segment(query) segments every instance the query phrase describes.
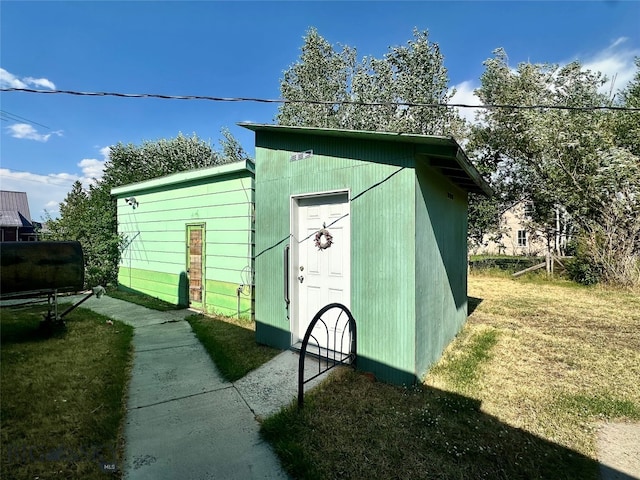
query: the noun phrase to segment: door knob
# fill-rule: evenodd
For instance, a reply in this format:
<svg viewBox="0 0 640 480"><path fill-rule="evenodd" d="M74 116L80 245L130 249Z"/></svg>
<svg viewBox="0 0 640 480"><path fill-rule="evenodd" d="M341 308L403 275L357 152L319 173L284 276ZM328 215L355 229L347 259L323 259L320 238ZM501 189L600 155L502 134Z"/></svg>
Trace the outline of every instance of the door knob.
<svg viewBox="0 0 640 480"><path fill-rule="evenodd" d="M304 277L305 276L301 275L297 277L301 284L302 282L303 284Z"/></svg>

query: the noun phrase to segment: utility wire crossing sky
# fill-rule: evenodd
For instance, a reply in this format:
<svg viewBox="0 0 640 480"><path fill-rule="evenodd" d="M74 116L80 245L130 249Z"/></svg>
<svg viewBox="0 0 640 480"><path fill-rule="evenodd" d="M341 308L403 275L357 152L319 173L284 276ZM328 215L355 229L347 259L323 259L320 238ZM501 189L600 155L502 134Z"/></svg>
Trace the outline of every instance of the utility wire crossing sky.
<svg viewBox="0 0 640 480"><path fill-rule="evenodd" d="M273 123L282 100L279 86L284 72L300 58L303 35L313 26L339 52L344 44L356 49L358 62L365 56L381 59L392 47L406 45L415 29L429 32L429 41L439 45L454 95L447 105L418 105L436 108L457 108L461 116L473 122L481 103L474 93L485 69L483 63L499 48L505 49L512 69L522 62L564 65L578 60L585 69L602 72L610 79L601 89L609 97L625 87L635 72L634 58L640 55L640 1L511 2L461 1L402 2L290 1L79 2L75 1L37 2L4 1L0 18L1 63L0 67L1 111L0 189L27 192L33 220L44 220L46 211L54 217L75 180L80 180L86 188L102 175L110 146L176 137L180 133L215 143L226 127L250 155L254 154L254 133L237 126L239 122ZM488 108L556 108L551 105L484 105ZM620 108L614 101L610 107L599 105L577 107L598 110ZM165 95L152 92L186 93L190 95Z"/></svg>
<svg viewBox="0 0 640 480"><path fill-rule="evenodd" d="M220 102L242 102L275 103L283 104L288 103L330 105L390 106L400 106L436 108L442 107L455 108L496 109L522 109L526 110L539 109L547 109L577 111L615 110L622 111L640 111L640 108L610 105L606 106L585 106L581 107L557 105L527 105L499 104L489 105L483 104L439 103L393 102L332 101L308 100L270 99L245 97L221 97L193 95L173 95L144 93L139 94L108 92L84 92L64 90L39 90L19 88L4 88L0 91L11 92L21 92L43 94L64 94L80 96L106 96L128 98L153 98L171 100L202 100Z"/></svg>

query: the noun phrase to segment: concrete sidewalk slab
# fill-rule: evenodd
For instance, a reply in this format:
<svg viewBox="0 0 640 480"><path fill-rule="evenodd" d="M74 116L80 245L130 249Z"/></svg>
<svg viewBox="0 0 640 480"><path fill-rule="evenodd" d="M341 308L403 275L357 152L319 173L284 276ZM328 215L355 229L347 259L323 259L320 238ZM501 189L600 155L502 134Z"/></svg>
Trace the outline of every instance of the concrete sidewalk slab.
<svg viewBox="0 0 640 480"><path fill-rule="evenodd" d="M287 478L270 446L262 441L254 414L232 383L223 380L216 367L184 318L194 313L188 310L160 312L105 296L100 299L90 298L81 306L135 327L133 340L134 358L128 392L123 473L127 480L220 479L272 479ZM83 296L74 296L67 299L76 302Z"/></svg>
<svg viewBox="0 0 640 480"><path fill-rule="evenodd" d="M265 364L245 376L234 384L257 418L265 418L277 412L284 406L288 405L297 400L298 390L298 379L299 355L292 351L284 351ZM318 373L318 361L309 357L305 363L305 378L309 378ZM330 372L325 372L317 378L306 384L304 388L305 392L312 388L325 379Z"/></svg>
<svg viewBox="0 0 640 480"><path fill-rule="evenodd" d="M132 372L129 388L128 409L132 409L208 392L230 384L224 381L200 344L141 351L137 353ZM164 330L163 326L157 326L152 328Z"/></svg>
<svg viewBox="0 0 640 480"><path fill-rule="evenodd" d="M258 424L237 391L229 383L226 388L207 393L130 411L125 429L127 462L125 466L126 478L139 480L208 479L270 479L287 478L270 448L260 437Z"/></svg>
<svg viewBox="0 0 640 480"><path fill-rule="evenodd" d="M93 296L80 305L81 307L88 308L94 311L110 318L116 319L134 327L139 327L153 325L175 321L179 321L196 312L186 309L168 311L164 312L150 309L145 307L110 297L105 295L100 298ZM60 298L60 302L64 301L77 302L86 296L83 295L74 295L72 296Z"/></svg>
<svg viewBox="0 0 640 480"><path fill-rule="evenodd" d="M162 325L162 333L158 335L158 331L153 329L154 325L136 328L134 338L134 345L136 352L140 352L160 349L182 347L192 345L200 345L199 341L193 332L188 322L184 321L171 322L155 325Z"/></svg>

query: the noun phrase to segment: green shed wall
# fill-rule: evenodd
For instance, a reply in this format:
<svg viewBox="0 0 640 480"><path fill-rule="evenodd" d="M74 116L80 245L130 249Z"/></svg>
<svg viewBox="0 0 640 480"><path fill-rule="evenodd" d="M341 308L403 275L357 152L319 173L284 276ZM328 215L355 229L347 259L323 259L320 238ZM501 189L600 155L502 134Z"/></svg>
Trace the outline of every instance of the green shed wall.
<svg viewBox="0 0 640 480"><path fill-rule="evenodd" d="M417 377L421 378L430 366L439 359L444 349L459 331L467 317L467 193L454 185L438 172L421 163L416 166L416 265L415 269L416 333L416 355L415 364Z"/></svg>
<svg viewBox="0 0 640 480"><path fill-rule="evenodd" d="M119 287L144 293L172 303L186 305L188 301L188 289L186 273L186 225L204 225L204 307L206 311L236 316L237 310L237 289L240 284L251 285L251 276L253 249L253 226L254 184L253 173L248 170L240 170L222 175L217 174L219 167L203 170L201 177L175 184L170 183L158 186L156 181L151 188L144 187L145 183L118 188L118 232L124 236L126 247L122 254L118 277ZM240 311L242 316L250 317L252 309L251 289L246 286L241 297ZM139 206L134 209L124 201L125 197L135 196Z"/></svg>
<svg viewBox="0 0 640 480"><path fill-rule="evenodd" d="M415 382L439 356L466 320L466 264L467 194L438 171L428 166L428 158L452 154L442 146L380 141L285 132L257 130L256 135L256 256L255 261L257 342L288 349L292 342L288 314L283 297L283 254L285 245L289 242L291 196L342 190L350 191L351 259L351 309L358 325L358 366L383 380L398 384ZM291 153L313 150L313 157L290 162Z"/></svg>
<svg viewBox="0 0 640 480"><path fill-rule="evenodd" d="M351 254L351 309L358 323L358 343L359 365L386 380L401 383L412 380L415 360L414 342L405 340L413 337L415 328L414 275L415 252L413 147L409 145L400 146L379 142L347 141L321 137L304 137L287 134L262 134L257 131L256 140L256 286L257 341L287 349L291 344L290 326L283 297L283 250L290 234L290 195L339 190L350 190ZM290 153L313 149L313 157L291 162Z"/></svg>

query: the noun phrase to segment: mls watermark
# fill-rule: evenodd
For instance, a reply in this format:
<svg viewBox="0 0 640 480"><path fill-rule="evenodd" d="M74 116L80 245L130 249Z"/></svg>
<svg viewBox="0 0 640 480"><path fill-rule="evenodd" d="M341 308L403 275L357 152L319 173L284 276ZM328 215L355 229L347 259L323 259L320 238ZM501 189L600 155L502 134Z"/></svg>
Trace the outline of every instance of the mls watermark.
<svg viewBox="0 0 640 480"><path fill-rule="evenodd" d="M3 455L6 455L9 464L25 464L33 462L76 462L83 461L96 462L104 472L116 473L118 469L116 461L116 452L114 447L105 445L96 445L75 447L71 448L66 446L61 445L53 448L45 448L33 445L17 444L10 444L4 450Z"/></svg>

